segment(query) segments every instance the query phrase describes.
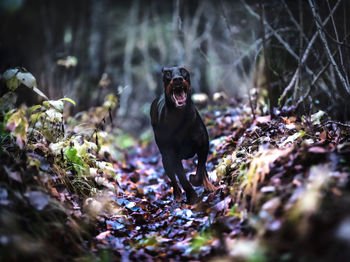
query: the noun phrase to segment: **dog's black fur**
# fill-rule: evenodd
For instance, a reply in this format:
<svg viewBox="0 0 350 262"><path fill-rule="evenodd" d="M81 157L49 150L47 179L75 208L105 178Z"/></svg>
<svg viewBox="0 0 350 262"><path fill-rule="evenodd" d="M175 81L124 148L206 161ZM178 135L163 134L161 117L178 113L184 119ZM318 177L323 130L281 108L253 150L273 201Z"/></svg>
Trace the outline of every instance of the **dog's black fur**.
<svg viewBox="0 0 350 262"><path fill-rule="evenodd" d="M209 142L208 133L202 120L191 99L190 84L190 74L184 67L174 67L170 68L163 68L163 73L164 93L152 102L150 114L152 126L155 134L155 139L162 156L163 165L166 173L170 178L173 188L174 198L180 202L183 196L176 180L176 174L182 186L186 193L187 203L192 204L198 202L198 197L192 186L187 179L181 160L190 158L197 154L198 158L198 162L196 175L190 175L190 181L195 186L199 186L203 184L206 190L211 191L216 188L209 182L206 169L206 163L209 147Z"/></svg>

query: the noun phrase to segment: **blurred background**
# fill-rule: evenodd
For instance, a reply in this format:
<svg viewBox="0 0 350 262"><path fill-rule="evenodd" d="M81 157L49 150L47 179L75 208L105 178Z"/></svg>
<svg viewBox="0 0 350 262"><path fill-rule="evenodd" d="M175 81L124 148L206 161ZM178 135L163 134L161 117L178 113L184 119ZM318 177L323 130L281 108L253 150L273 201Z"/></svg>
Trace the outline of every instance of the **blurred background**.
<svg viewBox="0 0 350 262"><path fill-rule="evenodd" d="M102 104L105 94L112 92L122 92L116 123L128 131L142 130L147 125L149 107L152 100L162 91L161 70L163 66L183 65L191 71L192 88L196 91L210 94L216 91L224 91L231 96L236 97L246 93L243 78L249 78L253 63L249 60L258 54L255 49L249 50L257 37L256 32L259 21L249 17L243 5L237 1L152 1L112 1L106 0L94 1L76 0L78 1L3 0L0 5L2 21L0 28L1 38L0 42L1 72L15 66L23 66L37 78L39 88L52 100L67 96L77 101L77 111ZM240 72L235 65L246 62Z"/></svg>
<svg viewBox="0 0 350 262"><path fill-rule="evenodd" d="M248 93L261 93L263 88L269 91L266 101L269 106L284 106L297 105L296 109L304 113L319 107L339 119L348 120L348 102L350 89L340 81L337 73L330 63L321 40L317 39L311 46L312 52L308 52L305 61L301 61L317 29L308 1L296 0L268 1L209 1L203 0L179 1L158 1L66 0L56 1L34 0L0 0L0 72L16 66L23 66L37 78L39 88L51 99L70 97L77 102L74 113L102 104L107 93L121 94L119 108L116 114L116 124L123 129L136 135L149 126L148 114L150 102L162 92L161 71L162 66L184 65L191 73L193 91L211 95L215 92L224 91L231 99L247 101ZM349 21L345 14L349 9L349 1L316 1L322 21L334 10L332 21L325 25L327 32L335 41L328 39L330 48L348 84L349 66L349 49L347 44ZM279 98L287 86L292 83L292 88L281 104Z"/></svg>

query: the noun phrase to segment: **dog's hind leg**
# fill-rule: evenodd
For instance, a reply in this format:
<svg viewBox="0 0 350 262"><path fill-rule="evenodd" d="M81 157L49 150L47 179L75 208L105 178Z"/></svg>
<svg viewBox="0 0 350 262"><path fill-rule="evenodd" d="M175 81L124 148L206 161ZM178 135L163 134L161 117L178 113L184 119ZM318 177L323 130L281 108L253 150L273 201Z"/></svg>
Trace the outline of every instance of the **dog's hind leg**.
<svg viewBox="0 0 350 262"><path fill-rule="evenodd" d="M190 180L191 184L195 186L199 186L203 185L206 191L213 191L217 188L209 181L206 169L206 161L208 152L208 148L206 145L206 147L199 151L198 154L198 163L197 168L196 175L192 175L190 176Z"/></svg>

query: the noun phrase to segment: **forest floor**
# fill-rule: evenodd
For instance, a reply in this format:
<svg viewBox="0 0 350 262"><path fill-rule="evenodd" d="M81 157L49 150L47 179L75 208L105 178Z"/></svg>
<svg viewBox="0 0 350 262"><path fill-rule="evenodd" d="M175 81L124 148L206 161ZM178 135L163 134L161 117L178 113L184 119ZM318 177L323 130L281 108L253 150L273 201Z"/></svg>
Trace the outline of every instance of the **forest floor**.
<svg viewBox="0 0 350 262"><path fill-rule="evenodd" d="M164 174L160 155L150 133L146 133L139 139L135 139L110 126L104 131L100 129L101 120L116 102L110 95L103 106L69 117L63 113L63 106L69 99L46 102L28 109L14 109L2 117L1 134L0 212L0 253L4 261L19 261L25 259L34 259L38 261L162 261L231 261L235 258L239 261L341 261L349 255L350 233L350 137L349 126L329 120L322 110L310 116L297 119L292 111L278 112L275 118L258 113L254 119L247 106L212 106L201 111L211 137L207 168L210 178L218 188L215 192L204 192L202 188L195 188L202 200L196 205L174 202L169 179ZM183 162L187 174L195 172L195 158Z"/></svg>

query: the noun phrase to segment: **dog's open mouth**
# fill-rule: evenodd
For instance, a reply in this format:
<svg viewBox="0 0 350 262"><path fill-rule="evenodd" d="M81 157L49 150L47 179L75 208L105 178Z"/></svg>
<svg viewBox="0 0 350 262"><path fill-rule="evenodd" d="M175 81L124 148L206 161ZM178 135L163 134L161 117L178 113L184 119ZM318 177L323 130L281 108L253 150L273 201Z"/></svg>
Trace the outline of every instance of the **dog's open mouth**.
<svg viewBox="0 0 350 262"><path fill-rule="evenodd" d="M187 95L183 87L178 87L173 90L173 94L172 94L174 102L175 102L176 107L182 107L186 105Z"/></svg>

